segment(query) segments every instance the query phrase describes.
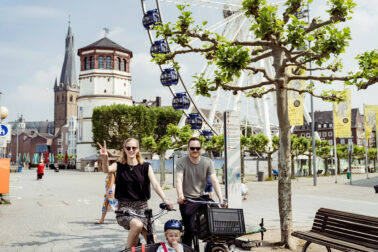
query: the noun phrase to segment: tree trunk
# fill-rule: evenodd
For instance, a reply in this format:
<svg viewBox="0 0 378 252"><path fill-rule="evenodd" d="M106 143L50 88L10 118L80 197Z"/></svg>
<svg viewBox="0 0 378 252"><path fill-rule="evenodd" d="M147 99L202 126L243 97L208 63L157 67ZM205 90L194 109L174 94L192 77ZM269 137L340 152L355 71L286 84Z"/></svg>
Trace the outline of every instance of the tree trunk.
<svg viewBox="0 0 378 252"><path fill-rule="evenodd" d="M291 189L290 166L289 168L290 160L290 148L291 144L290 139L290 127L288 109L287 91L279 87L281 83L277 83L276 88L277 112L279 124L279 141L278 164L278 190L279 212L280 218L281 240L285 247L291 249L295 249L295 244L291 235L293 223L292 214ZM283 71L277 67L276 72Z"/></svg>
<svg viewBox="0 0 378 252"><path fill-rule="evenodd" d="M312 154L308 155L308 168L309 176L312 176L312 159L311 155Z"/></svg>
<svg viewBox="0 0 378 252"><path fill-rule="evenodd" d="M294 160L295 156L293 155L291 155L291 179L295 179L295 167Z"/></svg>
<svg viewBox="0 0 378 252"><path fill-rule="evenodd" d="M165 180L165 151L162 151L160 154L160 185L162 189L164 189L166 185Z"/></svg>
<svg viewBox="0 0 378 252"><path fill-rule="evenodd" d="M325 170L324 175L327 175L328 173L328 159L326 159L328 158L324 159L325 165Z"/></svg>
<svg viewBox="0 0 378 252"><path fill-rule="evenodd" d="M272 153L268 153L267 155L268 159L268 177L271 178L272 178Z"/></svg>
<svg viewBox="0 0 378 252"><path fill-rule="evenodd" d="M241 147L240 155L241 165L241 182L244 183L245 181L245 169L244 158L244 154L243 147Z"/></svg>

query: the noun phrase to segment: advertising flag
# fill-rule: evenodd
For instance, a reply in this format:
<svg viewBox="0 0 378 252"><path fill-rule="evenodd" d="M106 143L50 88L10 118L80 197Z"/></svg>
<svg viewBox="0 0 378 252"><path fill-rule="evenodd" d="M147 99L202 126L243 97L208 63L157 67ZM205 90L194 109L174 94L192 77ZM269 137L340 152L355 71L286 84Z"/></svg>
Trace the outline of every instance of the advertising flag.
<svg viewBox="0 0 378 252"><path fill-rule="evenodd" d="M335 136L337 138L344 138L351 137L351 92L350 90L346 90L346 100L338 103L335 102L333 105L333 112Z"/></svg>
<svg viewBox="0 0 378 252"><path fill-rule="evenodd" d="M293 126L299 126L304 124L303 117L303 113L304 93L300 94L296 91L292 90L288 90L287 94L288 96L288 108L290 125ZM303 90L305 87L305 81L303 80L293 80L289 82L288 87L291 88L298 90ZM290 71L294 68L290 67L288 67L289 71ZM301 75L305 75L305 74L304 70Z"/></svg>
<svg viewBox="0 0 378 252"><path fill-rule="evenodd" d="M369 138L374 127L377 127L377 119L378 109L378 105L364 105L364 112L365 126L365 130L366 134L365 135L366 139L370 139Z"/></svg>

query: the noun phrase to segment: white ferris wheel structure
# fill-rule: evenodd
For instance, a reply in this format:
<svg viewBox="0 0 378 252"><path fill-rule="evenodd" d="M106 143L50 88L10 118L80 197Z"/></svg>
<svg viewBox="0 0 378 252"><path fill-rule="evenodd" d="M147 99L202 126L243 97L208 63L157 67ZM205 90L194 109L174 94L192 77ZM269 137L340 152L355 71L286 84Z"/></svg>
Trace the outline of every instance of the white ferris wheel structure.
<svg viewBox="0 0 378 252"><path fill-rule="evenodd" d="M219 120L217 120L217 115L226 110L235 110L241 112L241 119L246 118L241 127L253 127L265 135L270 139L272 138L272 130L276 125L272 124L272 118L276 118L276 101L274 93L270 93L260 98L251 98L246 96L246 93L240 91L235 94L232 92L219 89L212 92L210 98L206 98L196 95L192 87L192 80L183 78L179 70L177 72L179 79L177 87L167 86L174 97L176 95L175 88L183 88L190 101L190 106L185 109L182 117L179 123L179 127L183 126L189 114L196 112L201 116L204 126L201 128L210 130L216 135L221 134L223 125L219 125ZM254 40L254 33L250 31L251 21L243 14L241 0L141 0L144 17L153 11L158 14L162 25L167 19L173 22L178 15L173 15L171 9L178 5L189 5L190 10L194 15L197 11L202 13L211 12L218 12L218 20L213 18L212 22L208 22L205 28L211 32L215 32L222 35L229 41L247 41ZM261 73L256 74L252 74L248 72L242 72L241 76L235 82L238 87L247 86L261 82L263 77ZM208 64L205 60L199 72L207 79L211 79L216 69L215 64ZM264 67L270 76L274 76L274 70L272 67L272 58L266 58L253 64L258 67ZM146 29L152 46L157 39L153 29ZM311 118L305 106L304 108L304 115L307 122L311 122ZM180 48L179 45L169 44L169 50L173 52ZM200 45L201 41L193 39L190 43L194 46ZM283 4L284 1L270 1L275 4ZM164 72L164 68L173 66L160 66L161 71ZM207 112L205 114L203 108L206 108ZM206 17L201 17L207 21ZM253 113L253 119L250 118ZM194 71L191 76L195 74Z"/></svg>

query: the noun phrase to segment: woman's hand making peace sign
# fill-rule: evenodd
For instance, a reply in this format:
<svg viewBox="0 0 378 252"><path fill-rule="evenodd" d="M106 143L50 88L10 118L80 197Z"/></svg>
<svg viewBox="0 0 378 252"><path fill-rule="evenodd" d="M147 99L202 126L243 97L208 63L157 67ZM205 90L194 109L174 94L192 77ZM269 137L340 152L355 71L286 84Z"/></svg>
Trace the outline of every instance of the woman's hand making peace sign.
<svg viewBox="0 0 378 252"><path fill-rule="evenodd" d="M100 154L102 158L107 157L108 155L106 146L106 142L104 139L104 143L102 147L101 144L97 142L97 144L100 148Z"/></svg>

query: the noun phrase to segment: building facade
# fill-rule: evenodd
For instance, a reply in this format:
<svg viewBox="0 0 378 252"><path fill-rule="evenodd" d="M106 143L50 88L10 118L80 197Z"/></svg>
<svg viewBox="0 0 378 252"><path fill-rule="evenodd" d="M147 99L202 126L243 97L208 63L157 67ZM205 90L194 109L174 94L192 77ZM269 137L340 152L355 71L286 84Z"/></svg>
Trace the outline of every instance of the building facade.
<svg viewBox="0 0 378 252"><path fill-rule="evenodd" d="M331 146L333 144L333 136L334 132L333 119L333 111L315 111L314 114L315 128L319 135L321 140L327 140ZM351 128L352 138L336 138L336 144L348 144L351 140L355 145L364 146L364 128L363 115L361 115L358 108L353 108L351 111ZM304 122L305 124L301 126L295 126L294 133L299 137L305 137L309 138L312 136L311 129L311 123Z"/></svg>
<svg viewBox="0 0 378 252"><path fill-rule="evenodd" d="M93 147L92 122L93 108L105 105L118 104L133 105L133 101L131 95L131 85L130 62L132 55L131 51L117 44L106 37L78 50L78 54L80 58L80 73L79 77L80 87L80 94L77 100L78 106L77 144L77 165L80 166L80 160L97 154L97 150Z"/></svg>

